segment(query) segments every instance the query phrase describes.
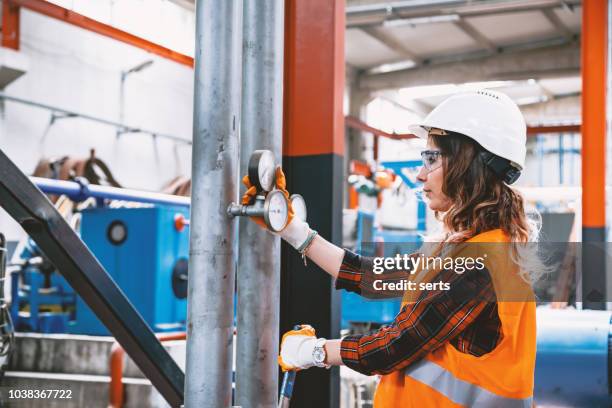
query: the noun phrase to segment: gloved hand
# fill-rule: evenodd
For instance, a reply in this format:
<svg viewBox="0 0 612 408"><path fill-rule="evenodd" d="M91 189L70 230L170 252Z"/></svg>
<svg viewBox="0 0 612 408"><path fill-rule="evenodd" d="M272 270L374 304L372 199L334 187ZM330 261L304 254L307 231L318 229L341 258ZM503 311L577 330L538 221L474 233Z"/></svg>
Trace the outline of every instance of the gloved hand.
<svg viewBox="0 0 612 408"><path fill-rule="evenodd" d="M275 185L278 190L282 191L288 201L288 220L284 229L278 233L268 230L263 217L248 217L259 226L281 237L296 249L300 248L306 241L310 232L310 228L308 224L295 216L293 208L289 199L290 195L286 188L286 179L281 167L277 165L275 179ZM249 177L245 175L242 180L247 189L241 200L241 205L248 205L252 204L257 193L256 187L251 184Z"/></svg>
<svg viewBox="0 0 612 408"><path fill-rule="evenodd" d="M300 330L292 330L285 333L282 337L278 362L284 372L293 370L297 371L315 366L313 355L313 351L317 340L314 328L309 325L301 325Z"/></svg>

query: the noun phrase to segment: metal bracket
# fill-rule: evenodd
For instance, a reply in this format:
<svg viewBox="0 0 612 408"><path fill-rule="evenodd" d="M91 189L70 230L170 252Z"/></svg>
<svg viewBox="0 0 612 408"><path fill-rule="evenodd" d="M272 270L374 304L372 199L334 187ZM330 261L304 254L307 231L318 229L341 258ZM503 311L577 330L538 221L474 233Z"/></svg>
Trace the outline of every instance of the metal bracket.
<svg viewBox="0 0 612 408"><path fill-rule="evenodd" d="M179 407L183 402L184 374L155 336L151 329L88 248L58 212L47 198L11 160L0 150L0 205L19 223L76 291L104 324L145 375L172 407Z"/></svg>
<svg viewBox="0 0 612 408"><path fill-rule="evenodd" d="M77 118L78 116L77 114L73 113L67 113L59 112L52 111L50 119L49 126L53 126L52 125L59 120L69 118Z"/></svg>

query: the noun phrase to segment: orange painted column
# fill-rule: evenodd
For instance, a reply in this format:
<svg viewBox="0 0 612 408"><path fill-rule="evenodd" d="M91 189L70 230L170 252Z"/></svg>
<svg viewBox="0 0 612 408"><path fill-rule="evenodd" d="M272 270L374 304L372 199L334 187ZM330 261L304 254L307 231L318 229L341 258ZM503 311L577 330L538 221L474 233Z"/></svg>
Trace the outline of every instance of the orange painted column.
<svg viewBox="0 0 612 408"><path fill-rule="evenodd" d="M345 0L286 0L285 5L285 54L283 163L289 191L304 195L308 210L308 222L321 236L337 245L342 245L342 225L344 149L344 126L343 102L345 71L344 48ZM306 267L298 253L283 243L281 261L281 298L280 319L281 333L290 329L296 324L309 323L316 329L318 337L338 338L340 327L340 293L334 290L330 277L311 262ZM302 370L297 376L291 407L339 407L339 370L317 370Z"/></svg>
<svg viewBox="0 0 612 408"><path fill-rule="evenodd" d="M605 242L605 203L606 145L606 109L607 33L607 0L585 0L583 4L582 19L582 53L581 57L582 75L582 236L583 243L582 270L582 299L585 308L603 309L605 305L605 287L606 289L604 247L598 243Z"/></svg>
<svg viewBox="0 0 612 408"><path fill-rule="evenodd" d="M8 1L2 1L2 18L1 45L4 47L19 50L20 29L20 7Z"/></svg>

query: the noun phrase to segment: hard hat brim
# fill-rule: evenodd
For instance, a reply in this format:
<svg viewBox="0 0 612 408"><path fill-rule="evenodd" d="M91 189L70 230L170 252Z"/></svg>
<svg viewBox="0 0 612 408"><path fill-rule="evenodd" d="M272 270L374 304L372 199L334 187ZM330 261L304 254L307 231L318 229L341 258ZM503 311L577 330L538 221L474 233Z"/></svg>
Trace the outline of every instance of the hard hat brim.
<svg viewBox="0 0 612 408"><path fill-rule="evenodd" d="M428 138L428 132L422 125L418 124L414 124L407 127L407 133L412 134L421 139L427 140Z"/></svg>

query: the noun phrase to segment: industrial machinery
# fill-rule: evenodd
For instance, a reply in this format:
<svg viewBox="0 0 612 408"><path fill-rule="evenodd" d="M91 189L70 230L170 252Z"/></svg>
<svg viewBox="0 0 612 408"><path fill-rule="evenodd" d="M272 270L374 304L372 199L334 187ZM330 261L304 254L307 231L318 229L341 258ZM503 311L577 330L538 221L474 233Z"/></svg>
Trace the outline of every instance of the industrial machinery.
<svg viewBox="0 0 612 408"><path fill-rule="evenodd" d="M2 378L9 358L14 345L14 330L11 317L8 309L8 305L5 301L4 294L4 284L6 277L6 241L4 235L0 233L0 381Z"/></svg>
<svg viewBox="0 0 612 408"><path fill-rule="evenodd" d="M80 232L81 237L154 331L184 330L186 317L188 238L188 232L184 226L189 209L167 205L148 205L135 207L113 208L108 206L88 208L81 212ZM50 262L44 256L32 241L28 240L20 253L21 265L12 271L12 300L11 313L16 323L17 330L51 333L69 333L93 335L109 335L108 331Z"/></svg>
<svg viewBox="0 0 612 408"><path fill-rule="evenodd" d="M357 213L354 250L364 256L392 256L416 251L420 245L426 226L426 205L421 197L417 196L416 214L412 215L417 219L415 230L386 229L375 226L375 213L358 209ZM400 309L401 299L375 300L366 299L356 294L342 291L342 310L341 325L343 329L349 329L361 330L364 325L366 329L371 327L386 324L392 321ZM410 175L422 165L420 159L411 161L389 162L380 163L384 168L391 170L402 179L405 187L412 191L416 191L418 184Z"/></svg>
<svg viewBox="0 0 612 408"><path fill-rule="evenodd" d="M152 196L148 203L140 204L104 200L105 197L118 198L117 192L106 187L54 180L34 179L41 188L51 193L72 195L78 201L90 196L96 198L96 205L79 210L73 217L79 221L72 223L84 242L149 325L155 332L185 330L189 243L188 225L189 208L181 202L156 202ZM16 323L17 330L50 333L67 333L93 335L106 335L110 333L31 239L26 239L18 250L12 273L12 297L11 314ZM288 201L292 203L296 216L306 219L306 206L302 197L296 193L287 199L281 191L274 188L276 167L272 153L266 150L259 150L252 154L249 173L258 191L255 202L250 205L232 204L228 210L229 215L263 216L270 229L278 232L285 226L288 215Z"/></svg>
<svg viewBox="0 0 612 408"><path fill-rule="evenodd" d="M562 309L558 310L540 306L537 310L537 350L534 393L536 405L547 406L602 407L609 407L612 403L612 311Z"/></svg>
<svg viewBox="0 0 612 408"><path fill-rule="evenodd" d="M187 286L189 239L188 231L175 221L188 217L188 208L159 205L147 205L139 208L92 208L82 211L81 237L154 331L168 331L185 330L187 299ZM108 331L81 299L77 297L74 323L69 328L70 333L97 335L109 335Z"/></svg>
<svg viewBox="0 0 612 408"><path fill-rule="evenodd" d="M80 238L61 212L41 192L66 195L75 200L81 201L91 197L99 197L101 202L110 198L158 204L173 204L187 207L190 201L186 198L147 192L138 192L110 187L89 185L79 182L29 178L0 150L0 172L4 175L0 179L0 204L20 225L36 243L42 252L61 273L75 291L92 309L143 373L171 406L183 405L185 375L156 337L149 325Z"/></svg>
<svg viewBox="0 0 612 408"><path fill-rule="evenodd" d="M26 238L18 246L11 263L11 300L10 313L17 331L51 333L67 333L70 322L74 320L76 297L75 292L62 275L58 273L55 267L30 238Z"/></svg>

